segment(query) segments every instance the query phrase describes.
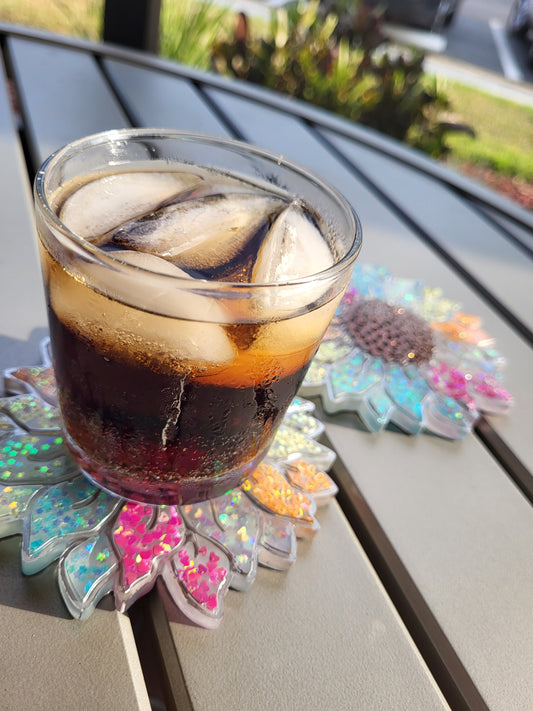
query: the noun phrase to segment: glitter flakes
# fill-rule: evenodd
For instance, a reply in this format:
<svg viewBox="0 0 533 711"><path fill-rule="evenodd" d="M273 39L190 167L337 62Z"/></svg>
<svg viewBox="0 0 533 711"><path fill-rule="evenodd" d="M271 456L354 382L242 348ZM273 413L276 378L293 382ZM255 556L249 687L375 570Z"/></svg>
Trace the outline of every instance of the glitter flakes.
<svg viewBox="0 0 533 711"><path fill-rule="evenodd" d="M290 462L294 459L303 458L309 458L317 462L324 468L329 468L332 464L335 458L335 454L328 448L322 445L311 437L307 436L301 432L284 424L282 424L278 429L274 440L268 453L268 457L272 459Z"/></svg>
<svg viewBox="0 0 533 711"><path fill-rule="evenodd" d="M255 579L258 561L258 549L260 525L260 516L258 511L252 506L247 501L240 490L237 489L223 496L209 501L182 507L183 516L189 528L202 533L220 544L229 555L235 575L232 581L232 587L239 590L247 590Z"/></svg>
<svg viewBox="0 0 533 711"><path fill-rule="evenodd" d="M72 541L98 532L117 508L120 500L92 486L83 476L79 475L75 479L45 488L32 498L28 506L28 515L24 522L22 548L22 568L24 573L29 574L37 572L59 557L67 545Z"/></svg>
<svg viewBox="0 0 533 711"><path fill-rule="evenodd" d="M0 487L0 537L3 537L18 533L22 533L22 528L24 517L28 504L31 499L41 488L38 484L34 486L8 486Z"/></svg>
<svg viewBox="0 0 533 711"><path fill-rule="evenodd" d="M503 357L494 349L494 341L481 329L481 318L461 312L459 303L444 298L441 290L426 287L419 281L393 278L383 267L356 265L350 285L299 391L304 396L321 396L325 412L355 411L369 432L378 432L390 422L411 435L426 430L449 439L461 439L471 430L480 412L503 414L512 406L513 400L502 384Z"/></svg>
<svg viewBox="0 0 533 711"><path fill-rule="evenodd" d="M263 462L243 484L243 489L251 499L272 514L289 521L295 526L297 536L309 538L315 534L319 527L318 522L314 516L316 509L316 503L306 495L294 488L274 465Z"/></svg>
<svg viewBox="0 0 533 711"><path fill-rule="evenodd" d="M170 564L164 567L162 577L173 600L187 615L196 624L209 628L217 627L223 616L223 599L230 583L230 561L225 552L212 541L196 534L189 534L188 539L183 548L171 557Z"/></svg>
<svg viewBox="0 0 533 711"><path fill-rule="evenodd" d="M102 533L98 537L76 543L66 550L61 557L58 567L58 580L60 591L70 613L73 617L82 620L90 616L98 603L103 597L113 591L115 577L119 569L119 560L106 533Z"/></svg>
<svg viewBox="0 0 533 711"><path fill-rule="evenodd" d="M4 412L16 423L23 426L33 433L39 434L59 429L60 425L60 420L57 408L50 405L35 395L29 394L22 394L17 397L11 398L0 398L0 412Z"/></svg>
<svg viewBox="0 0 533 711"><path fill-rule="evenodd" d="M184 507L156 506L127 502L98 489L83 476L67 452L59 428L59 413L54 406L55 392L51 369L37 367L7 370L4 384L15 396L0 399L0 537L22 533L22 570L27 574L34 574L58 558L58 586L71 616L83 620L90 616L104 596L112 594L118 611L125 611L162 578L174 604L192 621L207 628L215 628L223 617L223 599L229 588L244 591L252 585L259 565L284 571L296 560L296 536L311 536L320 527L313 515L317 505L336 493L335 485L321 469L329 469L336 455L315 441L325 428L314 416L314 404L300 397L294 398L282 427L268 454L269 463L262 466L269 476L255 478L255 494L240 487L208 502ZM268 490L267 478L274 489Z"/></svg>
<svg viewBox="0 0 533 711"><path fill-rule="evenodd" d="M121 509L112 531L113 543L121 562L120 573L115 583L115 598L118 610L123 611L136 599L147 592L152 588L162 563L179 547L184 535L184 528L176 507L155 507L128 502Z"/></svg>
<svg viewBox="0 0 533 711"><path fill-rule="evenodd" d="M315 465L303 460L298 460L291 463L287 468L285 472L286 478L293 487L311 494L318 505L322 505L338 493L338 488L328 475L319 469Z"/></svg>

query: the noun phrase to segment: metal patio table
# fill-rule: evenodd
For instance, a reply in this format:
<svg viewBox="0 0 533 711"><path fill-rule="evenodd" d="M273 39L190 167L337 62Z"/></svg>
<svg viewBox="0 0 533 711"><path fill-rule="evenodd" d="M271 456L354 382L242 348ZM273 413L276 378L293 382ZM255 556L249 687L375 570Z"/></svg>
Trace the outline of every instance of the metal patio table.
<svg viewBox="0 0 533 711"><path fill-rule="evenodd" d="M134 51L4 25L0 27L3 67L0 91L0 171L2 211L0 246L0 367L39 363L39 344L47 329L33 218L31 181L42 160L55 149L83 135L132 125L166 127L234 137L265 147L307 166L334 184L356 208L364 226L363 262L383 265L397 276L420 278L461 302L468 313L478 314L508 361L505 384L517 401L507 416L483 416L463 442L428 435L408 436L390 427L375 436L361 429L352 412L326 416L326 441L338 454L332 472L341 490L320 515L321 529L313 541L299 542L297 559L287 574L261 569L249 592L228 591L221 627L210 631L189 624L171 607L162 582L123 615L106 598L85 623L71 619L58 593L54 564L34 576L21 575L19 535L0 540L0 637L2 649L2 709L191 709L195 711L272 709L401 710L458 709L520 711L533 708L533 517L532 254L532 214L392 140L298 101Z"/></svg>

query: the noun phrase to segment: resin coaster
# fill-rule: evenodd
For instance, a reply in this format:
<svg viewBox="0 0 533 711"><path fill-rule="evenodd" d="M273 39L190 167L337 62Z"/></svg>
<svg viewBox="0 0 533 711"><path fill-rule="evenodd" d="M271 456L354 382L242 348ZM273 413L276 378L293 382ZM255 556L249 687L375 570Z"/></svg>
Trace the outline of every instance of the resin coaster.
<svg viewBox="0 0 533 711"><path fill-rule="evenodd" d="M22 572L32 575L58 559L58 586L71 615L82 620L88 618L104 595L113 594L117 610L123 611L153 587L159 575L163 580L175 605L194 623L211 629L219 625L223 615L223 600L228 588L245 591L254 581L258 565L285 571L296 559L297 537L311 537L320 529L314 512L337 493L337 487L324 471L331 467L336 454L316 441L324 426L313 416L314 404L299 398L294 399L264 463L239 487L216 499L188 506L155 506L127 502L96 488L83 476L65 448L61 434L54 376L46 340L42 345L43 366L13 368L4 373L5 389L14 396L0 398L0 537L22 534Z"/></svg>
<svg viewBox="0 0 533 711"><path fill-rule="evenodd" d="M429 288L419 281L395 278L381 266L357 265L349 286L299 392L303 397L320 396L326 412L355 411L368 431L378 432L390 422L408 434L416 434L423 430L451 439L461 439L470 431L481 413L504 414L512 407L513 399L503 386L504 358L494 349L494 340L482 330L480 317L462 313L460 304L445 298L440 289Z"/></svg>

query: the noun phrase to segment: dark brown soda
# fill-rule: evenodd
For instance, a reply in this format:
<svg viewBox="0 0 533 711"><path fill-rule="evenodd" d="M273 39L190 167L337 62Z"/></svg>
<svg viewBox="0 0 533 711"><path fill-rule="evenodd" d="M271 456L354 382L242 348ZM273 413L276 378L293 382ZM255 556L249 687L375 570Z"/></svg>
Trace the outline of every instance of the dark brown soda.
<svg viewBox="0 0 533 711"><path fill-rule="evenodd" d="M108 490L139 501L176 504L201 500L221 494L239 484L246 473L253 470L269 446L289 401L299 387L306 370L305 365L282 377L276 377L277 363L272 363L273 375L251 386L236 387L205 383L202 373L175 376L154 371L143 365L107 357L92 343L81 338L62 323L50 306L49 319L62 416L68 433L67 441L75 458L93 481ZM166 443L162 445L162 432L173 417L174 393L181 392L180 407L174 427L167 428ZM310 350L304 357L307 362L313 354ZM242 332L239 341L247 340ZM212 452L217 453L214 466ZM251 326L236 327L242 331Z"/></svg>

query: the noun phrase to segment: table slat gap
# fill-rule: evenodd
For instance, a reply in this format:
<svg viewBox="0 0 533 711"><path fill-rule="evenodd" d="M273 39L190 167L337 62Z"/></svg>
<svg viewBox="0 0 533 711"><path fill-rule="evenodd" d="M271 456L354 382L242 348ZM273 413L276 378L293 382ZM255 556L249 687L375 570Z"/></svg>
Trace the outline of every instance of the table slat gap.
<svg viewBox="0 0 533 711"><path fill-rule="evenodd" d="M232 120L224 109L220 107L210 94L204 90L204 86L202 82L193 82L194 86L200 93L202 98L217 117L220 120L230 129L236 139L241 140L246 140L240 129L238 127Z"/></svg>
<svg viewBox="0 0 533 711"><path fill-rule="evenodd" d="M147 690L153 709L164 709L168 711L186 711L185 707L176 705L172 684L167 673L167 668L160 643L160 638L156 631L155 624L151 611L152 607L151 598L156 594L152 591L147 595L141 598L129 609L128 614Z"/></svg>
<svg viewBox="0 0 533 711"><path fill-rule="evenodd" d="M385 589L448 703L454 711L490 711L488 707L404 565L366 500L341 458L338 455L330 474L339 488L337 500L345 516L362 546ZM327 447L334 448L326 433L320 439Z"/></svg>
<svg viewBox="0 0 533 711"><path fill-rule="evenodd" d="M484 416L481 416L475 426L474 430L479 439L507 473L510 478L529 501L533 504L533 475L514 453L501 437L493 428Z"/></svg>
<svg viewBox="0 0 533 711"><path fill-rule="evenodd" d="M508 235L509 240L526 251L529 256L533 258L533 229L519 221L515 219L510 215L505 215L482 203L477 203L474 198L474 201L478 206L481 212L488 216L489 219Z"/></svg>
<svg viewBox="0 0 533 711"><path fill-rule="evenodd" d="M110 91L121 108L132 128L133 127L139 127L141 124L140 120L122 94L109 72L104 59L102 56L95 53L93 56L98 67Z"/></svg>

